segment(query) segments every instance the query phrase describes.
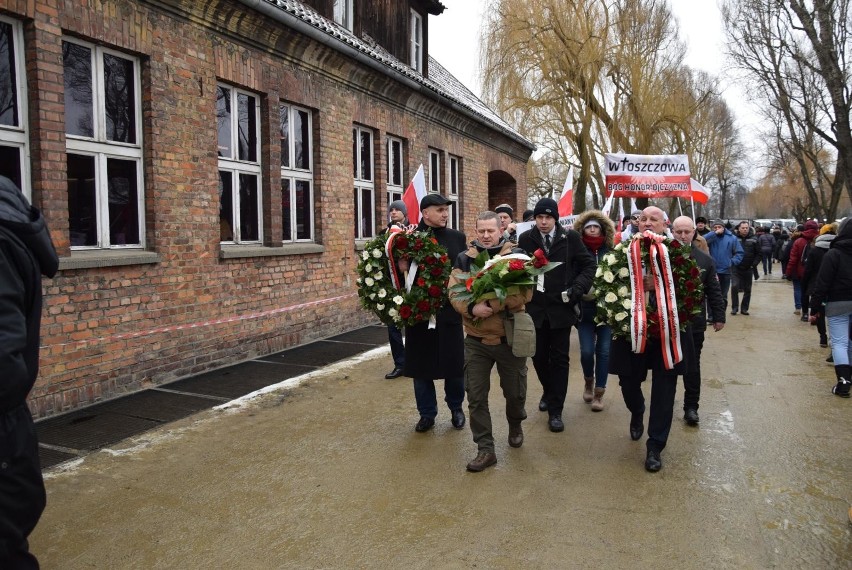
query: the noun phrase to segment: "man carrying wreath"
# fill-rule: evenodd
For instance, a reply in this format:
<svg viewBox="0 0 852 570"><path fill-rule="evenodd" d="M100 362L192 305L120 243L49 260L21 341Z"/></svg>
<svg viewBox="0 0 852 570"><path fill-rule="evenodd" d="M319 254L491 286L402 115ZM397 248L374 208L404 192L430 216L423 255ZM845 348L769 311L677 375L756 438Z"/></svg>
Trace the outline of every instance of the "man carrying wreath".
<svg viewBox="0 0 852 570"><path fill-rule="evenodd" d="M610 355L609 372L618 376L624 402L631 413L629 429L631 440L640 440L644 432L645 399L641 388L649 369L652 375L651 397L645 467L648 472L658 472L662 466L660 454L666 445L672 422L678 375L685 374L694 361L692 337L687 324L687 331L671 330L668 338L647 334L641 349L634 348L635 340L628 336L620 335L612 341ZM635 278L640 281L634 285L630 277L619 276L635 291L641 286L647 296L651 310L656 310L657 288L658 281L653 278L651 269L646 266L635 268ZM640 229L642 233L649 230L659 236L669 236L666 225L664 212L658 207L648 207L643 210L640 220ZM669 360L668 345L673 340L679 340L680 358ZM665 292L676 305L674 284L669 284L670 290ZM640 234L633 237L631 241L646 239ZM665 238L664 243L670 246L675 241ZM643 316L640 327L646 326ZM635 305L631 317L636 317ZM647 327L649 333L652 326L649 322ZM642 264L647 264L644 258Z"/></svg>
<svg viewBox="0 0 852 570"><path fill-rule="evenodd" d="M476 222L476 238L468 250L458 255L449 281L451 304L462 316L465 333L465 379L472 436L478 447L477 456L467 464L468 471L479 472L497 462L488 403L491 371L496 363L501 386L506 402L506 417L509 424L508 444L512 447L520 447L523 442L522 422L526 417L525 407L527 371L526 357L516 357L508 343L504 323L504 311L515 313L524 311L525 305L532 297L532 289L526 286L506 295L505 299L461 300L453 286L463 281L463 276L470 271L472 262L485 250L492 258L513 253L514 244L504 238L498 213L487 211L479 215Z"/></svg>
<svg viewBox="0 0 852 570"><path fill-rule="evenodd" d="M434 380L444 378L445 400L451 412L451 424L457 429L462 429L467 422L462 407L464 399L464 338L461 317L447 301L436 315L435 325L425 322L406 327L405 358L404 375L413 378L415 398L420 418L415 427L416 432L425 432L433 428L438 411ZM466 249L466 238L463 233L447 227L450 200L438 194L429 194L420 201L421 220L416 231L429 231L446 250L449 259L454 259ZM404 273L409 269L407 261L399 260L397 265Z"/></svg>

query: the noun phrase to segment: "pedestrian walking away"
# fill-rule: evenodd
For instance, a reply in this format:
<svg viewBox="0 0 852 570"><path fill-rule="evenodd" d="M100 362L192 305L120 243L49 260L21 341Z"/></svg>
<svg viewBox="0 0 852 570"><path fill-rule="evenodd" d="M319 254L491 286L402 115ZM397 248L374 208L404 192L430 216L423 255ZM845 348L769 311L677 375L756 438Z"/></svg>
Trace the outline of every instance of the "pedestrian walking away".
<svg viewBox="0 0 852 570"><path fill-rule="evenodd" d="M576 326L580 344L581 362L584 378L583 400L591 405L591 411L602 411L609 370L609 358L612 330L609 325L596 323L596 296L593 289L581 298L581 317ZM573 228L580 234L584 245L598 265L603 257L614 245L615 228L610 219L598 210L590 210L578 215Z"/></svg>
<svg viewBox="0 0 852 570"><path fill-rule="evenodd" d="M785 274L787 279L792 281L793 285L794 304L795 308L794 313L801 316L801 321L807 321L808 301L803 295L801 284L804 273L805 265L811 243L819 234L819 227L816 221L808 220L804 225L800 234L793 239L789 252L789 258L786 265Z"/></svg>
<svg viewBox="0 0 852 570"><path fill-rule="evenodd" d="M562 415L568 386L570 329L577 321L577 313L582 296L590 289L595 270L594 260L583 244L578 233L572 229L565 230L558 223L558 207L556 201L550 198L541 198L534 208L536 226L519 236L519 247L530 255L540 249L545 252L548 260L563 263L540 277L527 310L534 322L536 333L536 351L532 361L543 390L543 395L539 404L539 410L548 412L548 426L553 433L565 430Z"/></svg>
<svg viewBox="0 0 852 570"><path fill-rule="evenodd" d="M0 391L0 569L36 569L40 566L34 555L29 552L28 537L35 527L45 507L46 495L41 470L35 427L26 399L38 376L39 362L39 337L42 309L42 275L53 277L58 269L58 259L43 217L37 209L30 206L20 189L8 178L0 175L0 332L0 370L2 374L2 387Z"/></svg>
<svg viewBox="0 0 852 570"><path fill-rule="evenodd" d="M426 322L406 328L405 359L404 375L412 377L417 408L420 418L415 427L416 432L425 432L433 428L438 411L435 384L436 379L444 378L445 401L451 413L451 424L457 429L463 429L466 419L463 411L464 391L463 366L464 360L464 339L461 317L448 302L437 313L434 329ZM454 259L466 249L466 239L463 233L447 227L450 201L439 194L428 194L419 202L422 218L416 230L430 232L442 247L446 248L449 259ZM408 267L399 262L401 271L406 271Z"/></svg>
<svg viewBox="0 0 852 570"><path fill-rule="evenodd" d="M815 319L820 313L825 315L831 340L832 353L837 381L831 392L843 398L849 398L852 385L852 343L850 343L850 329L852 329L852 224L847 216L839 225L837 235L822 260L812 296L811 314Z"/></svg>
<svg viewBox="0 0 852 570"><path fill-rule="evenodd" d="M492 257L513 253L514 245L504 237L496 212L486 211L479 215L476 222L476 237L469 249L457 256L449 282L451 302L462 318L466 335L464 344L465 360L465 380L471 432L477 447L477 456L467 464L467 471L479 472L497 463L488 399L490 390L491 369L496 365L505 402L505 413L509 428L508 444L512 447L522 447L524 436L521 422L527 418L525 407L527 376L527 358L515 356L508 342L505 326L506 312L514 314L521 313L532 296L532 288L525 288L502 299L473 302L461 301L451 288L462 280L460 275L469 273L472 261L484 250Z"/></svg>

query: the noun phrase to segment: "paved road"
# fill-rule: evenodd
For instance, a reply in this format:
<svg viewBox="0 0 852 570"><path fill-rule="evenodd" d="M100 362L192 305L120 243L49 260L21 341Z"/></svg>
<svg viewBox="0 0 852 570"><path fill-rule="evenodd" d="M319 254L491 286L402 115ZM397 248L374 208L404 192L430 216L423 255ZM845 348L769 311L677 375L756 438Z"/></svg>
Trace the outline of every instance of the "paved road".
<svg viewBox="0 0 852 570"><path fill-rule="evenodd" d="M661 473L649 474L643 470L644 444L628 439L628 416L613 376L602 413L592 413L580 397L582 381L574 335L565 433L549 433L545 415L535 410L541 390L531 368L526 441L522 449L509 449L498 389L491 392L499 465L479 474L466 473L464 465L476 452L468 430L452 430L446 410L441 410L435 431L419 435L412 430L417 418L409 379L383 380L391 359L383 351L326 369L320 376L231 409L207 411L93 454L74 464L48 472L49 505L30 543L45 568L586 568L852 568L852 531L846 515L852 496L852 402L830 395L833 373L814 329L793 316L790 284L762 279L755 284L751 315L731 317L725 331L710 334L705 349L700 428L685 426L677 413Z"/></svg>

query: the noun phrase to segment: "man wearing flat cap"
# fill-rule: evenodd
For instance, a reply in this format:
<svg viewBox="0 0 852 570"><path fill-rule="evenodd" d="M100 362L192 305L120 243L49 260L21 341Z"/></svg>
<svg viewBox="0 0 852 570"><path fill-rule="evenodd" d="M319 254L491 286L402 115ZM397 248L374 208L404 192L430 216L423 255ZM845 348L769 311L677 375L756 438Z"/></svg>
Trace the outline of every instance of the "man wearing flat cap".
<svg viewBox="0 0 852 570"><path fill-rule="evenodd" d="M415 427L416 432L426 432L433 427L438 413L435 380L444 378L445 401L451 413L451 424L457 429L462 429L467 421L462 408L464 397L464 336L461 316L447 300L436 316L436 326L430 330L428 322L406 327L405 360L403 375L413 378L415 398L420 418ZM463 233L447 227L450 200L435 193L426 195L420 202L421 219L416 231L430 232L440 245L444 247L450 260L455 260L459 254L467 249L466 237Z"/></svg>
<svg viewBox="0 0 852 570"><path fill-rule="evenodd" d="M562 415L568 382L569 347L571 326L577 322L577 313L575 309L584 294L589 291L596 267L594 259L583 244L579 233L572 229L565 230L558 222L559 216L557 202L550 198L543 198L534 206L535 227L521 234L518 243L519 247L531 255L538 249L543 250L548 260L562 264L540 276L531 300L527 305L527 312L532 318L536 331L536 352L533 358L533 364L543 388L543 395L539 405L540 411L548 411L548 426L553 433L565 430Z"/></svg>
<svg viewBox="0 0 852 570"><path fill-rule="evenodd" d="M514 221L514 212L512 207L508 204L503 203L497 206L494 210L497 214L500 221L502 234L503 238L510 242L517 243L516 223Z"/></svg>

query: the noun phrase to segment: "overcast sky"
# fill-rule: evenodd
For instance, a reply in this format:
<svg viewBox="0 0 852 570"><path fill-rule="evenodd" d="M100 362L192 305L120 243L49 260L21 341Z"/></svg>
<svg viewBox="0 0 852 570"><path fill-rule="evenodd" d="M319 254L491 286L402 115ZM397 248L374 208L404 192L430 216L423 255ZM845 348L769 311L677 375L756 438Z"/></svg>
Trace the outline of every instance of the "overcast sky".
<svg viewBox="0 0 852 570"><path fill-rule="evenodd" d="M720 78L721 91L737 117L746 141L752 138L751 132L756 122L754 111L747 106L748 98L739 87L742 82L730 81L730 74L723 71L725 67L723 52L724 36L720 12L715 0L671 0L672 10L679 23L681 37L687 42L688 50L684 62L691 67L706 71ZM429 16L429 53L477 95L481 94L478 78L480 31L486 0L440 0L448 8L439 16Z"/></svg>

